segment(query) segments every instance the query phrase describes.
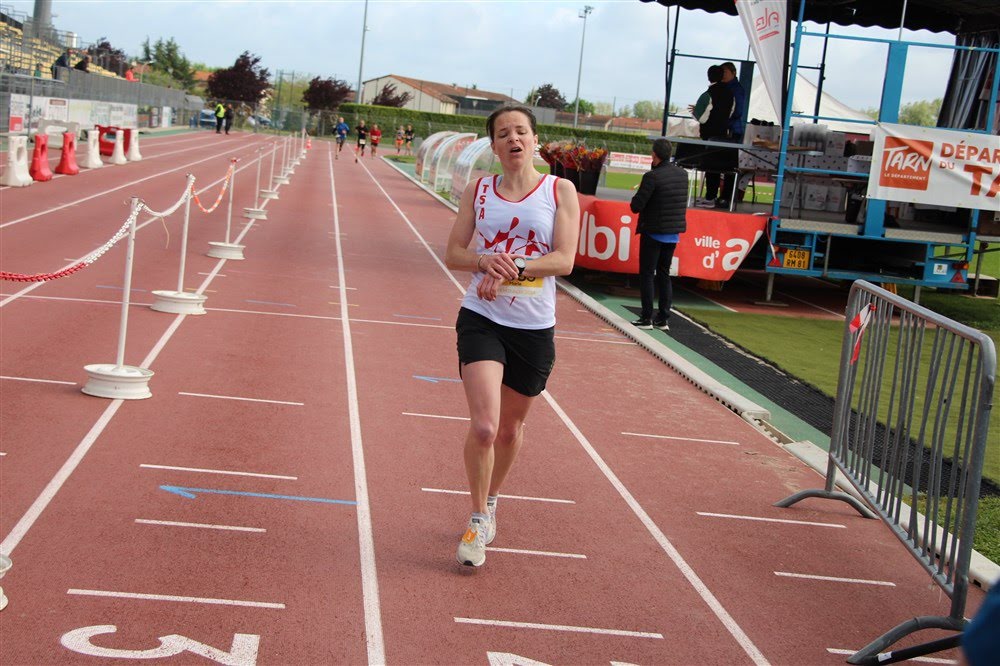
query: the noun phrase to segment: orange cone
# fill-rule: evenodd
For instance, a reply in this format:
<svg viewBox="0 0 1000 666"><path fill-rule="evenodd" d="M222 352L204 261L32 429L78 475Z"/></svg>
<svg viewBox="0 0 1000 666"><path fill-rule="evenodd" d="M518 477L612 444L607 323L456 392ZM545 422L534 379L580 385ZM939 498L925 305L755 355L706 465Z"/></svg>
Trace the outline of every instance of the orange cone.
<svg viewBox="0 0 1000 666"><path fill-rule="evenodd" d="M305 146L307 150L311 149L312 145L311 144L311 137L307 137L306 146Z"/></svg>
<svg viewBox="0 0 1000 666"><path fill-rule="evenodd" d="M63 134L63 144L60 162L55 169L55 173L66 175L77 175L80 170L76 160L75 149L76 151L76 136L71 132L67 132Z"/></svg>
<svg viewBox="0 0 1000 666"><path fill-rule="evenodd" d="M40 182L48 181L52 179L53 175L48 163L48 136L45 134L37 134L33 137L35 142L31 165L29 169L29 173L33 180Z"/></svg>

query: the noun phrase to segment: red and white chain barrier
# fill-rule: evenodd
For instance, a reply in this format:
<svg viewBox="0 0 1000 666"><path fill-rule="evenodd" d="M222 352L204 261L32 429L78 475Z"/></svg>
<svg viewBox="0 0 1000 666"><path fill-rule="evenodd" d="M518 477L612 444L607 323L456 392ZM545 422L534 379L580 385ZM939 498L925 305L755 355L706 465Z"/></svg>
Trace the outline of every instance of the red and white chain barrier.
<svg viewBox="0 0 1000 666"><path fill-rule="evenodd" d="M180 199L166 211L160 212L152 210L141 200L117 232L103 245L83 258L78 263L58 271L46 273L26 274L0 271L0 281L27 282L40 282L51 281L71 275L94 263L112 248L128 234L129 228L144 209L154 217L167 217L176 211L192 194L195 177L189 173L187 185Z"/></svg>
<svg viewBox="0 0 1000 666"><path fill-rule="evenodd" d="M228 188L235 169L235 166L238 160L232 157L229 169L226 174L224 182L216 200L210 208L206 209L202 204L197 194L193 189L193 182L190 190L195 203L202 212L208 214L212 212L218 207L222 200L224 195Z"/></svg>

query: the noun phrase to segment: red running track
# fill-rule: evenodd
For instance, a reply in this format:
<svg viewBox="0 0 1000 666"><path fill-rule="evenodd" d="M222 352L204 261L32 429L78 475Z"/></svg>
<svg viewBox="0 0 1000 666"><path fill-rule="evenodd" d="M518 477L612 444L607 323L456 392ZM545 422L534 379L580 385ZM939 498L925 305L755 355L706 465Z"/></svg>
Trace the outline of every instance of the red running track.
<svg viewBox="0 0 1000 666"><path fill-rule="evenodd" d="M519 664L840 664L844 655L913 614L947 614L948 603L881 523L862 519L843 505L813 501L780 510L772 502L823 480L767 438L560 292L556 371L528 419L526 443L499 504L499 534L483 568L472 571L453 559L469 510L460 452L467 414L457 374L453 324L466 276L447 272L439 261L454 215L383 161L333 160L327 143L318 142L268 209L268 220L236 225L247 247L245 262L209 259L203 249L224 232L224 212L192 215L185 285L208 295L205 316L178 316L149 311L150 290L176 288L180 216L161 222L140 217L126 362L155 370L149 401L108 401L80 394L84 364L114 361L124 258L122 245L79 274L31 289L5 282L0 300L0 536L15 565L1 583L11 602L0 614L0 663L110 663L156 657L177 663L300 664L360 663ZM19 272L51 271L99 246L126 216L125 197L135 195L162 209L176 200L189 170L202 188L223 177L231 156L251 158L262 138L200 134L144 142L154 159L17 190L1 190L0 267ZM246 158L237 177L234 212L252 204L253 167ZM114 192L87 197L148 176ZM217 184L200 197L213 202Z"/></svg>

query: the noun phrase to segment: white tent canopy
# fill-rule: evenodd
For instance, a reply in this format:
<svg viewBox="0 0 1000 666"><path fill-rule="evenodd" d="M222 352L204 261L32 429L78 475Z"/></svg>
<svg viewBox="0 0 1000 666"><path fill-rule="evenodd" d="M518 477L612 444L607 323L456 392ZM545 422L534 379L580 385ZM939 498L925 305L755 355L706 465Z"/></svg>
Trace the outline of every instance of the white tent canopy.
<svg viewBox="0 0 1000 666"><path fill-rule="evenodd" d="M748 122L754 118L778 124L778 120L763 84L762 78L754 77L746 117ZM792 109L793 113L803 113L811 115L815 114L815 103L818 90L817 86L799 73L796 80ZM824 91L821 98L819 116L846 118L871 121L870 117L844 104ZM866 135L870 134L873 125L820 119L819 123L825 125L832 131L846 132ZM794 119L792 124L809 123L810 119Z"/></svg>

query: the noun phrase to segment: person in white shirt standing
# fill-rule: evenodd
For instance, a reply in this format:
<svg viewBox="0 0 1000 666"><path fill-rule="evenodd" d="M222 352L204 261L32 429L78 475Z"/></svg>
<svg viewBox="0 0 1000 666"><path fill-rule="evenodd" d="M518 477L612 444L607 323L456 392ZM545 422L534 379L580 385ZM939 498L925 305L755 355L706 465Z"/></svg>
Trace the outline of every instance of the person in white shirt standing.
<svg viewBox="0 0 1000 666"><path fill-rule="evenodd" d="M502 169L502 176L483 177L466 187L447 246L446 263L450 269L473 272L456 323L459 364L472 424L464 441L464 460L471 492L472 516L457 549L459 563L479 567L486 561L486 546L496 535L496 502L502 485L523 442L523 423L535 397L541 393L554 364L555 277L572 272L580 228L579 205L576 190L569 181L537 172L532 161L538 141L535 117L527 107L517 106L496 109L487 120L487 132Z"/></svg>

